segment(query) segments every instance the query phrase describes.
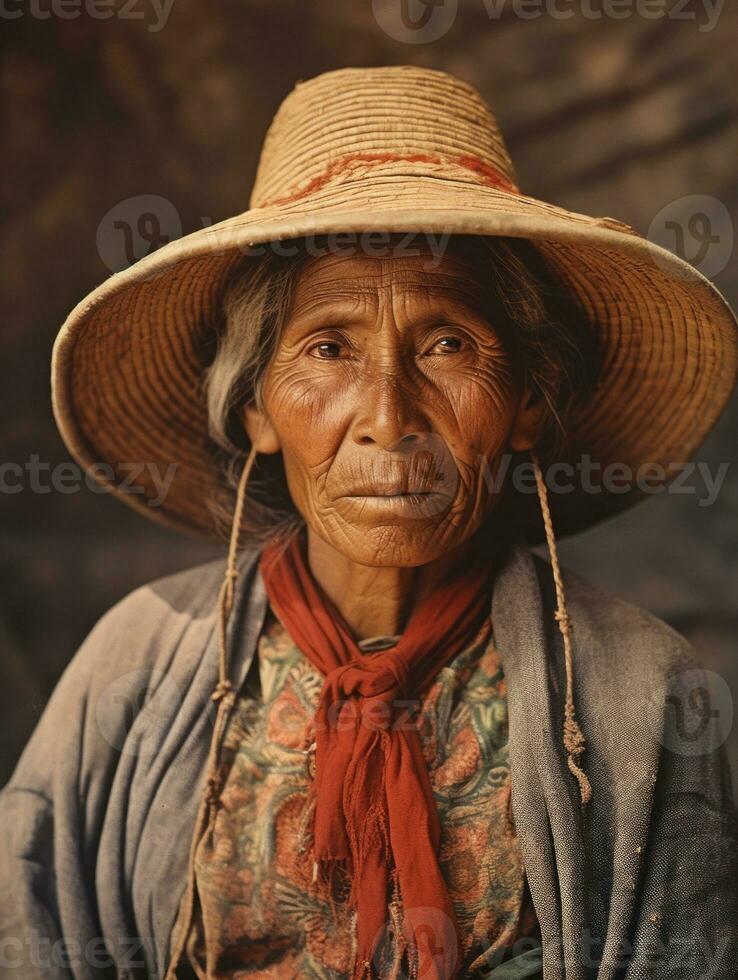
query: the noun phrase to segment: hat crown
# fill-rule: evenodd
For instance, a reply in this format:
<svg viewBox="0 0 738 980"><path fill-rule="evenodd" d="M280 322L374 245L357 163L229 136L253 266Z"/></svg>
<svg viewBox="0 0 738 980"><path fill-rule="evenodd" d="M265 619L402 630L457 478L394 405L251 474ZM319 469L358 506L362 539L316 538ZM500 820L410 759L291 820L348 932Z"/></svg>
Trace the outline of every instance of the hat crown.
<svg viewBox="0 0 738 980"><path fill-rule="evenodd" d="M475 88L444 72L410 66L335 70L298 84L279 107L265 138L250 202L252 208L288 205L367 177L382 181L409 175L490 185L504 190L517 191L515 171L496 119Z"/></svg>

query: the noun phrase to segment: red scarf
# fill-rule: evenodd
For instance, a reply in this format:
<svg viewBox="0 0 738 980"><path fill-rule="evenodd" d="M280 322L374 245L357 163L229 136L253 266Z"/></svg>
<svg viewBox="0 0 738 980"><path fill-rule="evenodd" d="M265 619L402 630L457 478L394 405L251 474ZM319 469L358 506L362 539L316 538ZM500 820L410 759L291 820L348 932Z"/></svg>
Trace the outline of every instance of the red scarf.
<svg viewBox="0 0 738 980"><path fill-rule="evenodd" d="M260 567L271 607L298 647L325 678L315 719L316 751L314 841L317 867L328 879L337 866L343 868L351 879L350 907L357 910L358 953L354 978L372 976L371 962L386 926L390 875L399 887L402 905L402 929L409 954L423 980L449 980L457 975L459 942L453 909L438 862L440 825L418 732L407 716L407 699L417 698L441 668L471 642L489 609L490 567L481 559L470 564L451 583L440 586L420 604L395 647L369 656L361 651L343 617L316 582L307 565L300 537L296 536L287 548L272 545L263 551Z"/></svg>

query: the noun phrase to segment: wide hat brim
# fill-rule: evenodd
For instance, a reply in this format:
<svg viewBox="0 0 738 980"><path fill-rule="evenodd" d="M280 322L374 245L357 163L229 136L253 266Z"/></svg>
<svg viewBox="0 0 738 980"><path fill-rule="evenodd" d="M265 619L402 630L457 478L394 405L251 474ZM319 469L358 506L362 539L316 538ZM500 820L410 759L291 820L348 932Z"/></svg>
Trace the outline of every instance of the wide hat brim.
<svg viewBox="0 0 738 980"><path fill-rule="evenodd" d="M524 195L460 180L378 175L316 190L293 201L251 210L171 243L102 283L70 313L55 342L52 360L52 401L57 424L70 453L97 481L147 517L179 529L208 536L220 534L209 503L223 487L202 390L203 374L213 355L213 330L219 321L221 296L233 267L260 244L306 236L403 232L520 237L531 240L566 284L601 341L604 361L597 389L571 415L563 461L573 467L584 457L600 469L615 462L634 475L651 466L649 486L654 488L660 466L670 479L687 462L715 423L735 386L738 348L735 316L717 289L692 266L613 219L588 217ZM593 490L574 479L570 492L550 494L556 533L571 534L626 508L643 496L643 486L627 478L617 491ZM535 497L527 506L530 537L536 537ZM162 495L163 474L172 476L166 493Z"/></svg>

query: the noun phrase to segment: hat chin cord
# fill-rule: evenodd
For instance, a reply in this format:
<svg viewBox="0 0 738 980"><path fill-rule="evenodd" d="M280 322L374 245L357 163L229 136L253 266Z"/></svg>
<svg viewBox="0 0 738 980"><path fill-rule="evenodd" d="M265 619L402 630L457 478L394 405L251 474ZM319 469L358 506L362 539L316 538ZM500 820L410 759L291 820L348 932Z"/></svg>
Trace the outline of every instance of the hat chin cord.
<svg viewBox="0 0 738 980"><path fill-rule="evenodd" d="M223 582L220 590L218 603L219 659L219 680L212 697L216 701L232 690L232 684L228 676L227 626L232 611L235 592L235 584L238 577L237 559L242 527L247 485L257 456L256 443L254 439L239 478L229 541L228 553Z"/></svg>
<svg viewBox="0 0 738 980"><path fill-rule="evenodd" d="M221 790L219 768L219 748L234 698L233 685L228 676L228 658L227 627L233 606L236 581L238 577L237 558L248 482L257 454L254 439L239 479L225 571L218 599L217 623L219 650L219 678L211 697L217 706L215 722L209 748L205 779L205 790L200 803L190 847L185 895L173 932L171 959L164 980L176 980L177 970L189 937L194 913L196 889L195 876L196 849L203 833L213 826Z"/></svg>
<svg viewBox="0 0 738 980"><path fill-rule="evenodd" d="M576 718L573 691L573 677L572 624L568 613L556 542L548 499L548 493L537 455L531 449L531 456L554 582L557 605L554 615L563 641L566 677L566 691L563 730L563 743L567 753L567 765L579 784L582 805L588 804L592 796L592 789L588 777L579 763L579 758L585 750L585 738Z"/></svg>

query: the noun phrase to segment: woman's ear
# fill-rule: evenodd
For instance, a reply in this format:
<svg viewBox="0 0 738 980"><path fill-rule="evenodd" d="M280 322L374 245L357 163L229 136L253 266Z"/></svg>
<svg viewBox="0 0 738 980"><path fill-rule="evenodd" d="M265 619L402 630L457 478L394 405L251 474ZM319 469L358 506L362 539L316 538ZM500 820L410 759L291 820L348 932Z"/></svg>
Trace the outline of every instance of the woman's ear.
<svg viewBox="0 0 738 980"><path fill-rule="evenodd" d="M281 443L278 435L267 415L253 404L249 404L243 410L243 416L244 425L250 441L258 453L275 454L281 450Z"/></svg>
<svg viewBox="0 0 738 980"><path fill-rule="evenodd" d="M510 433L510 448L514 451L523 451L531 449L537 445L543 425L544 415L547 406L540 393L532 390L526 386L523 392Z"/></svg>

